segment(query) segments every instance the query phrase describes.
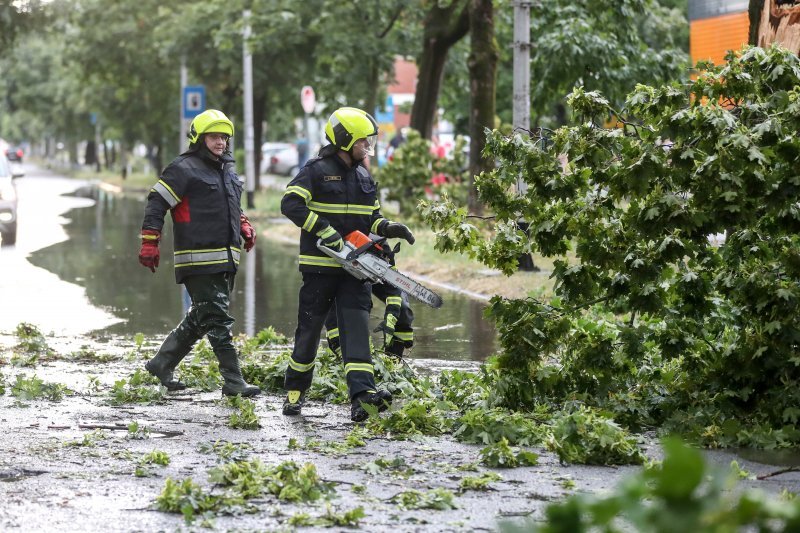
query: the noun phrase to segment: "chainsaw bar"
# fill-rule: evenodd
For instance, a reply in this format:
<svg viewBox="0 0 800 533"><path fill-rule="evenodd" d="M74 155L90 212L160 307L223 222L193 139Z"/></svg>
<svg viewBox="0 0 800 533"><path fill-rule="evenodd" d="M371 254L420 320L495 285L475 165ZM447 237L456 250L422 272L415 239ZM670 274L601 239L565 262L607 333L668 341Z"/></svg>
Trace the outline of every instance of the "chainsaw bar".
<svg viewBox="0 0 800 533"><path fill-rule="evenodd" d="M353 259L348 260L348 256L357 249L350 243L345 241L342 251L338 252L323 245L321 240L317 241L317 246L321 251L341 264L346 271L358 279L368 280L374 283L384 282L405 292L411 297L433 308L440 308L444 302L438 294L398 271L392 268L388 262L370 253L365 253Z"/></svg>

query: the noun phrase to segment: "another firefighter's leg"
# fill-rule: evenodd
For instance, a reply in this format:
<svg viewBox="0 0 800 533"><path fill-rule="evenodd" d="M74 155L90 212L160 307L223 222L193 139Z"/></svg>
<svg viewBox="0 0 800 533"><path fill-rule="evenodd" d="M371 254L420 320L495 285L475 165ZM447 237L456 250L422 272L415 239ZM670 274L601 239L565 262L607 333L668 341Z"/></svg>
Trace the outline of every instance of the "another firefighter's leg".
<svg viewBox="0 0 800 533"><path fill-rule="evenodd" d="M171 390L182 390L186 388L186 384L174 379L173 374L175 369L182 359L189 353L196 342L204 334L194 326L192 315L192 306L181 322L174 330L172 330L162 344L155 356L145 364L146 371L158 378L162 385Z"/></svg>
<svg viewBox="0 0 800 533"><path fill-rule="evenodd" d="M401 293L402 302L399 316L391 342L387 343L386 350L387 352L402 358L404 349L410 349L414 343L414 336L412 324L414 319L413 311L409 306L407 293Z"/></svg>
<svg viewBox="0 0 800 533"><path fill-rule="evenodd" d="M193 276L186 281L186 287L193 301L194 317L204 331L219 362L220 372L224 380L222 391L224 395L255 396L261 392L258 387L246 383L241 374L237 352L233 344L232 329L234 320L229 313L229 296L233 287L234 273L220 273L208 275Z"/></svg>
<svg viewBox="0 0 800 533"><path fill-rule="evenodd" d="M391 394L384 390L379 391L375 385L374 374L369 341L369 313L372 304L370 286L351 277L342 282L336 296L337 319L339 326L339 333L348 388L351 401L351 419L355 421L365 420L368 416L362 404L375 405L380 410L386 409L392 400Z"/></svg>
<svg viewBox="0 0 800 533"><path fill-rule="evenodd" d="M325 321L326 335L329 349L340 358L342 354L340 343L338 325L336 315L336 307L335 302L328 312L327 317Z"/></svg>
<svg viewBox="0 0 800 533"><path fill-rule="evenodd" d="M283 406L283 414L288 415L300 415L306 391L310 386L313 378L314 363L320 340L321 330L334 299L337 283L343 276L308 273L303 273L303 283L299 291L298 323L295 333L295 343L285 375L284 387L288 395Z"/></svg>

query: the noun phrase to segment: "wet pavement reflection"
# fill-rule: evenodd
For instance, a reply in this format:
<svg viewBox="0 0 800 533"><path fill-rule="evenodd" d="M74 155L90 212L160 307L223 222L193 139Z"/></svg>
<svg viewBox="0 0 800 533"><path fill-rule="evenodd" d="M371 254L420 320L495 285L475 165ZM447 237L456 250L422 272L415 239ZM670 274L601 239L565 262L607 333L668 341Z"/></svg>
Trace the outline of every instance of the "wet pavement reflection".
<svg viewBox="0 0 800 533"><path fill-rule="evenodd" d="M65 281L85 287L88 299L95 306L108 311L124 321L100 329L106 333L130 335L140 332L146 335L164 335L179 322L183 315L183 301L180 287L173 280L171 221L166 224L162 241L160 267L156 275L138 264L139 234L145 194L123 196L106 192L95 187L83 187L73 194L94 200L94 206L70 209L65 215L70 221L64 228L68 240L32 252L30 262L57 275ZM232 312L236 320L234 331L252 334L269 325L291 338L297 321L297 297L301 280L296 263L297 245L280 244L262 237L253 252L244 254L231 302ZM409 356L416 358L459 360L483 360L496 349L496 335L492 325L483 316L484 303L455 293L437 290L445 298L445 305L438 311L413 302L416 345ZM382 318L383 304L376 299L370 322L373 329ZM375 333L374 342L379 345L379 336ZM261 223L258 230L270 229Z"/></svg>

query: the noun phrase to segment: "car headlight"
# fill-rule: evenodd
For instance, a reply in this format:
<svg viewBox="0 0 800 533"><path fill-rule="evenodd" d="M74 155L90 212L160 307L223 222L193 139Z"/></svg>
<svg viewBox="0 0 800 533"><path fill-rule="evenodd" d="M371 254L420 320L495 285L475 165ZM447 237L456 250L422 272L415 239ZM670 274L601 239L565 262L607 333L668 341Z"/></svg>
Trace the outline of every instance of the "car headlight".
<svg viewBox="0 0 800 533"><path fill-rule="evenodd" d="M8 201L12 201L16 199L16 192L14 187L10 185L0 185L0 199Z"/></svg>

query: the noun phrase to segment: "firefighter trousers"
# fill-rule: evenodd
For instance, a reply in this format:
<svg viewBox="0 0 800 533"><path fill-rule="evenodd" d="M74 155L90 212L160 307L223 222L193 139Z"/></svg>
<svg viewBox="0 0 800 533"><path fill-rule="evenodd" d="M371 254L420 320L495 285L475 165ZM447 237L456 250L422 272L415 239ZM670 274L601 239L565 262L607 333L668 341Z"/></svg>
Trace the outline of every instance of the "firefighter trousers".
<svg viewBox="0 0 800 533"><path fill-rule="evenodd" d="M376 390L369 338L369 313L372 305L370 284L360 281L346 273L324 274L304 272L299 295L298 323L295 333L295 343L286 373L284 385L286 390L307 390L312 382L314 366L322 329L329 311L335 302L341 349L350 399L362 392Z"/></svg>
<svg viewBox="0 0 800 533"><path fill-rule="evenodd" d="M405 293L394 287L382 283L372 284L372 294L385 304L388 296L399 296L401 300L400 312L395 327L395 333L384 348L392 353L400 352L413 346L413 326L414 314L408 302L408 297ZM335 303L329 312L325 322L326 335L330 350L341 357L341 351L337 323L336 308Z"/></svg>

